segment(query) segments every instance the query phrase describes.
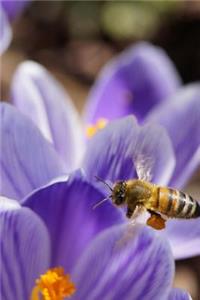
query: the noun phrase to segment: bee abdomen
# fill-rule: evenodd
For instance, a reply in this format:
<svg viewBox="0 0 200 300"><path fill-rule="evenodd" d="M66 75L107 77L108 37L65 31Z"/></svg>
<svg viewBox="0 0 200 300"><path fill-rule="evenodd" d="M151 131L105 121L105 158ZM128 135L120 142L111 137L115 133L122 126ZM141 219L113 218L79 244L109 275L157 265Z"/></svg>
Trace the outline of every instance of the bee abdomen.
<svg viewBox="0 0 200 300"><path fill-rule="evenodd" d="M196 208L192 217L195 218L200 217L200 207L199 203L195 201L196 205Z"/></svg>
<svg viewBox="0 0 200 300"><path fill-rule="evenodd" d="M162 213L170 217L181 218L195 218L200 216L200 207L198 203L190 196L180 191L173 189L160 187L158 190L157 209Z"/></svg>
<svg viewBox="0 0 200 300"><path fill-rule="evenodd" d="M179 200L178 213L177 217L184 218L195 218L200 216L200 207L197 201L195 201L192 197L187 194L184 193L180 191L176 191L179 193Z"/></svg>

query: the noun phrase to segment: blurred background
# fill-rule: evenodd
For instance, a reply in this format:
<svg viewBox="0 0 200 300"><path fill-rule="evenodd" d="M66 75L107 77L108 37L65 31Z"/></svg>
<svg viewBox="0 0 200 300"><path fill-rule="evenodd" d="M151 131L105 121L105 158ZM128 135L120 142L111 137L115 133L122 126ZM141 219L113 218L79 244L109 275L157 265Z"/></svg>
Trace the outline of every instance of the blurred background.
<svg viewBox="0 0 200 300"><path fill-rule="evenodd" d="M137 41L146 40L164 48L176 66L185 83L200 80L200 1L181 0L177 1L164 0L156 1L148 1L28 1L24 10L12 21L13 37L12 43L1 59L1 99L8 100L10 82L14 71L19 63L28 59L34 60L45 66L63 85L71 97L77 109L81 113L88 94L89 90L100 70L112 57ZM184 288L190 292L194 300L200 300L200 256L186 260L178 261L174 286ZM200 200L200 172L196 172L186 190Z"/></svg>

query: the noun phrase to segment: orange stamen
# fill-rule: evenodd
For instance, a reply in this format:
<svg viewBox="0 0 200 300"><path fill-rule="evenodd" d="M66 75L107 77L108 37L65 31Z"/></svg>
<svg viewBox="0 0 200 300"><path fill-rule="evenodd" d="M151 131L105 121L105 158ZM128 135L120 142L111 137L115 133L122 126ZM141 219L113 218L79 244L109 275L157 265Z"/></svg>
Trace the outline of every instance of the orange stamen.
<svg viewBox="0 0 200 300"><path fill-rule="evenodd" d="M75 293L76 289L74 284L73 283L70 279L70 275L66 274L64 274L64 269L61 267L56 267L58 268L53 268L48 270L45 274L41 275L40 278L36 280L36 286L33 288L30 300L63 300L71 296Z"/></svg>

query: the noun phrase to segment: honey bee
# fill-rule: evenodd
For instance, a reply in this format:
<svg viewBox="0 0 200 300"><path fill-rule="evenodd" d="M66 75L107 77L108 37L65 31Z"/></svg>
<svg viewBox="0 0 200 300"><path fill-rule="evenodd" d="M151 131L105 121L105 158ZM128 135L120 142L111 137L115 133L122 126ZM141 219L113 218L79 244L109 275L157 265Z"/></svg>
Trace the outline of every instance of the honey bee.
<svg viewBox="0 0 200 300"><path fill-rule="evenodd" d="M133 179L125 181L119 181L115 183L113 187L109 186L108 183L99 178L96 178L108 186L111 191L111 195L95 205L97 206L103 202L111 198L113 204L118 207L122 207L126 206L126 216L130 219L135 219L137 215L146 210L151 214L147 221L147 224L155 229L159 230L165 228L165 223L168 218L176 218L187 219L200 217L200 205L189 195L178 190L166 187L164 187L151 183L150 180L152 178L151 171L151 162L150 164L143 158L139 158L135 163L137 174L139 179Z"/></svg>

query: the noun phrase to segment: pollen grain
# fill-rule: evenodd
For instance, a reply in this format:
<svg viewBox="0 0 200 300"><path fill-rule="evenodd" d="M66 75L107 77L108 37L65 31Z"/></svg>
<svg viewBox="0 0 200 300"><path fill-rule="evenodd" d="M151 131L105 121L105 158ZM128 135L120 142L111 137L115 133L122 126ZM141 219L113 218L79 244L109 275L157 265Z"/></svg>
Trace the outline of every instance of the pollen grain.
<svg viewBox="0 0 200 300"><path fill-rule="evenodd" d="M86 135L88 138L92 138L97 132L98 130L102 129L106 126L108 122L107 119L101 118L99 119L98 119L96 123L93 125L88 125L86 129Z"/></svg>

